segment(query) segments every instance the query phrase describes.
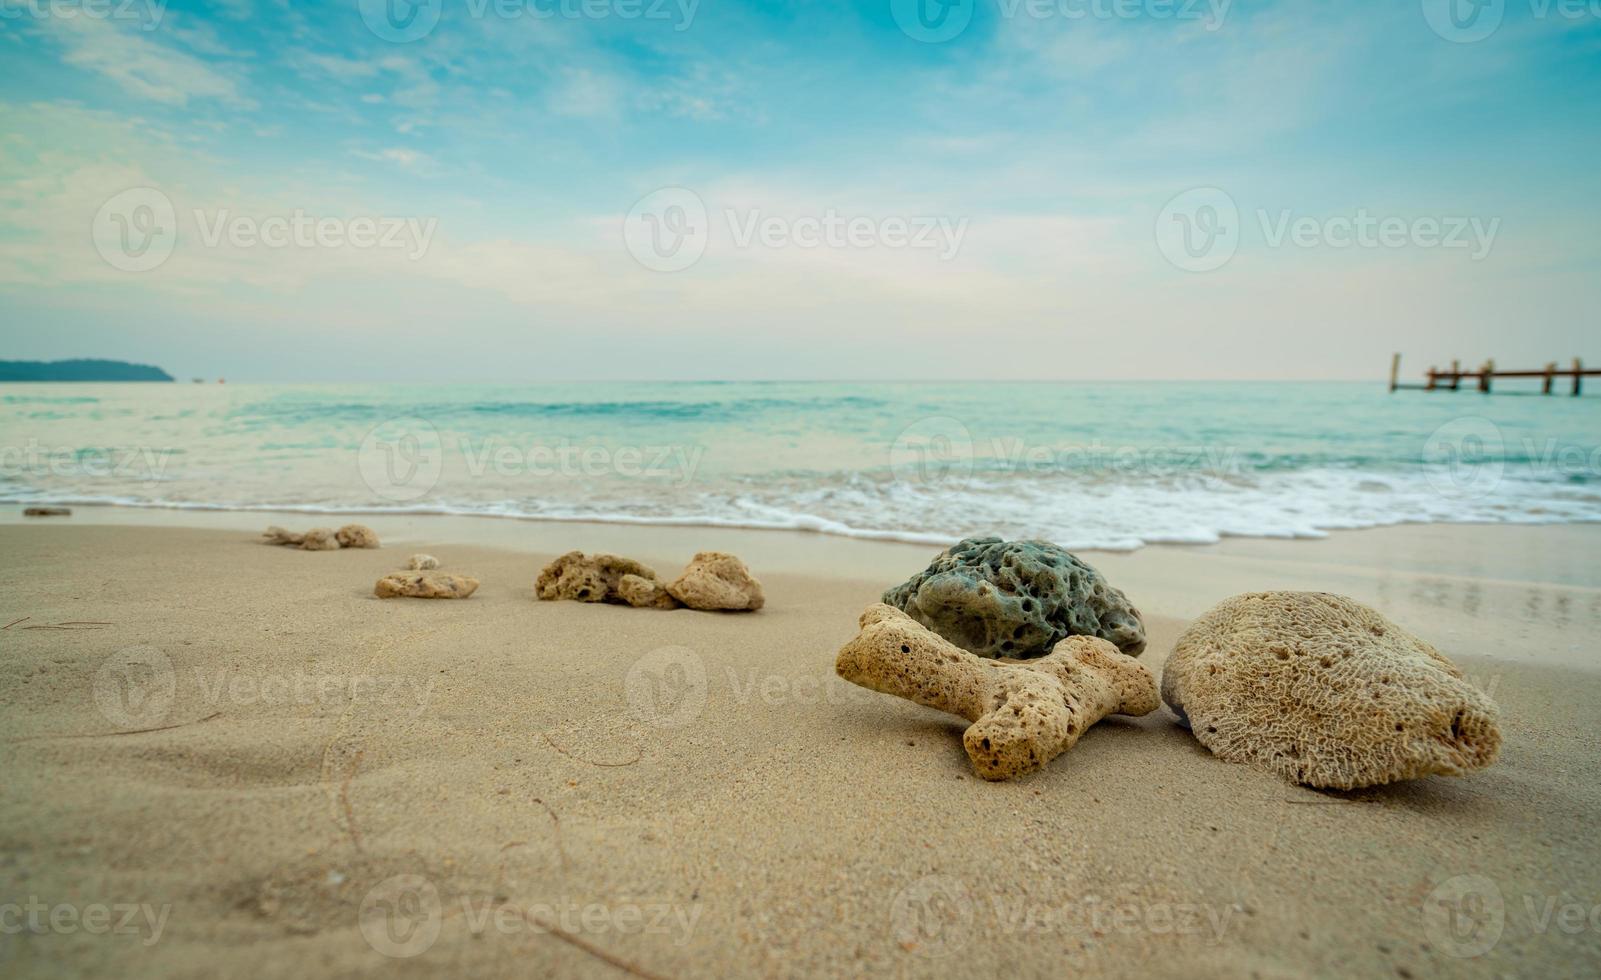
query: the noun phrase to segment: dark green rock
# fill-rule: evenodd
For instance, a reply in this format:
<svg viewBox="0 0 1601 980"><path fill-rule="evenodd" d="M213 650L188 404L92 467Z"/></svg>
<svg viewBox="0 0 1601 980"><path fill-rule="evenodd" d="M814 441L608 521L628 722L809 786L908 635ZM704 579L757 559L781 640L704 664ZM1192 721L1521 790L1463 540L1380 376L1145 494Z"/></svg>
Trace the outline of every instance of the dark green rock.
<svg viewBox="0 0 1601 980"><path fill-rule="evenodd" d="M963 649L984 657L1024 659L1045 656L1061 639L1075 634L1107 639L1127 655L1136 656L1145 648L1145 632L1138 610L1094 568L1058 546L1040 541L1006 542L996 537L969 538L937 556L927 569L884 593L882 602L898 608Z"/></svg>

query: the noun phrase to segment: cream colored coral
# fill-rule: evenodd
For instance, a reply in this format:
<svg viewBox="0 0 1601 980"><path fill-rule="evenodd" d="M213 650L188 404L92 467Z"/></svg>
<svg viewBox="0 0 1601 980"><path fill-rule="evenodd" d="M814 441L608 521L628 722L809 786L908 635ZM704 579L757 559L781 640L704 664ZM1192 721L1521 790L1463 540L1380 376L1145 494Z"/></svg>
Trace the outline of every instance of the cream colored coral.
<svg viewBox="0 0 1601 980"><path fill-rule="evenodd" d="M537 597L542 600L568 599L585 602L627 602L618 590L623 577L628 574L655 581L656 574L651 568L631 559L604 553L588 556L577 550L560 555L539 573L535 587Z"/></svg>
<svg viewBox="0 0 1601 980"><path fill-rule="evenodd" d="M339 550L341 546L333 530L326 528L312 528L303 535L299 547L304 550Z"/></svg>
<svg viewBox="0 0 1601 980"><path fill-rule="evenodd" d="M339 527L335 533L336 540L342 548L354 548L375 549L380 547L379 538L371 528L360 524L349 524Z"/></svg>
<svg viewBox="0 0 1601 980"><path fill-rule="evenodd" d="M479 581L471 576L443 574L430 575L413 572L387 574L376 582L374 592L379 598L408 597L435 599L464 599L470 597L479 587Z"/></svg>
<svg viewBox="0 0 1601 980"><path fill-rule="evenodd" d="M1501 745L1495 704L1465 680L1454 665L1430 645L1354 599L1323 593L1266 592L1234 596L1208 611L1180 637L1164 668L1161 695L1208 749L1224 759L1266 767L1294 781L1317 787L1348 789L1437 774L1456 775L1491 764Z"/></svg>
<svg viewBox="0 0 1601 980"><path fill-rule="evenodd" d="M303 542L305 534L292 532L278 526L269 526L262 534L266 544L288 546L300 546Z"/></svg>
<svg viewBox="0 0 1601 980"><path fill-rule="evenodd" d="M974 722L964 733L964 744L976 773L986 780L1001 780L1035 771L1075 744L1088 727L1110 714L1144 715L1159 705L1155 683L1149 670L1105 640L1077 635L1060 641L1048 656L1025 661L981 658L957 647L892 606L875 604L862 613L860 634L839 651L835 671L850 682L956 714Z"/></svg>
<svg viewBox="0 0 1601 980"><path fill-rule="evenodd" d="M740 558L728 553L705 551L697 553L679 577L665 586L667 592L675 599L692 609L710 611L755 611L761 609L765 601L763 587Z"/></svg>

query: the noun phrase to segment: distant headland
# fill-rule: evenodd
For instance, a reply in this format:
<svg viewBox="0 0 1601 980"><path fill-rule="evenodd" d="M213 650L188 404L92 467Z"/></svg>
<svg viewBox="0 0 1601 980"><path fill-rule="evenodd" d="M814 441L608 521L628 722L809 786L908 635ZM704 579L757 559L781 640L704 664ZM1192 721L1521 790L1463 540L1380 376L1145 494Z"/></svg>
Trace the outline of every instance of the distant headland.
<svg viewBox="0 0 1601 980"><path fill-rule="evenodd" d="M29 361L0 361L0 382L38 381L95 382L119 382L136 381L173 382L174 378L161 369L153 366L106 359L71 359L51 362Z"/></svg>

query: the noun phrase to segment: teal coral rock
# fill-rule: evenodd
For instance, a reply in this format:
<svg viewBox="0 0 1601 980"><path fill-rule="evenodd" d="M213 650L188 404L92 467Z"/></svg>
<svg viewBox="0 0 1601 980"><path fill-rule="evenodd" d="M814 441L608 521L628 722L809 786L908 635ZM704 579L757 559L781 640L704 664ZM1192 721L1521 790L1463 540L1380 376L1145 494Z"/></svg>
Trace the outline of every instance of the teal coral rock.
<svg viewBox="0 0 1601 980"><path fill-rule="evenodd" d="M1138 610L1095 569L1056 545L1039 541L1006 542L997 537L967 538L936 557L929 567L903 584L885 592L882 600L962 648L983 657L1025 659L1045 656L1066 636L1088 636L1104 638L1130 657L1145 650L1145 630Z"/></svg>

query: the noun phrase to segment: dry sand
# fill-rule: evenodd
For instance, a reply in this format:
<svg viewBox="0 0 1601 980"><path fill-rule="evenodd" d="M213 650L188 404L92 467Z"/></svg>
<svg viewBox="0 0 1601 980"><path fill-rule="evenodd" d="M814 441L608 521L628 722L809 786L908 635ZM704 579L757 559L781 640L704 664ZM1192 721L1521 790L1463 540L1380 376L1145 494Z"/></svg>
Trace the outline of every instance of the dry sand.
<svg viewBox="0 0 1601 980"><path fill-rule="evenodd" d="M1143 661L1157 668L1185 621L1232 592L1268 587L1337 590L1367 602L1441 646L1502 705L1505 745L1501 762L1480 774L1342 794L1314 792L1212 757L1163 709L1141 720L1108 719L1038 775L997 785L973 778L960 743L961 720L843 684L830 669L862 606L924 564L934 549L782 533L372 516L383 550L310 553L258 545L251 534L268 523L309 527L306 516L99 511L21 523L13 510L0 530L0 626L0 689L5 756L0 828L0 971L16 976L577 976L993 975L1172 976L1576 976L1601 974L1600 709L1601 527L1408 527L1341 534L1324 541L1246 541L1088 557L1143 607L1152 638ZM766 583L768 607L750 616L534 602L531 583L544 561L570 547L621 551L671 574L699 547L736 550ZM371 586L420 550L485 583L465 602L374 599Z"/></svg>

